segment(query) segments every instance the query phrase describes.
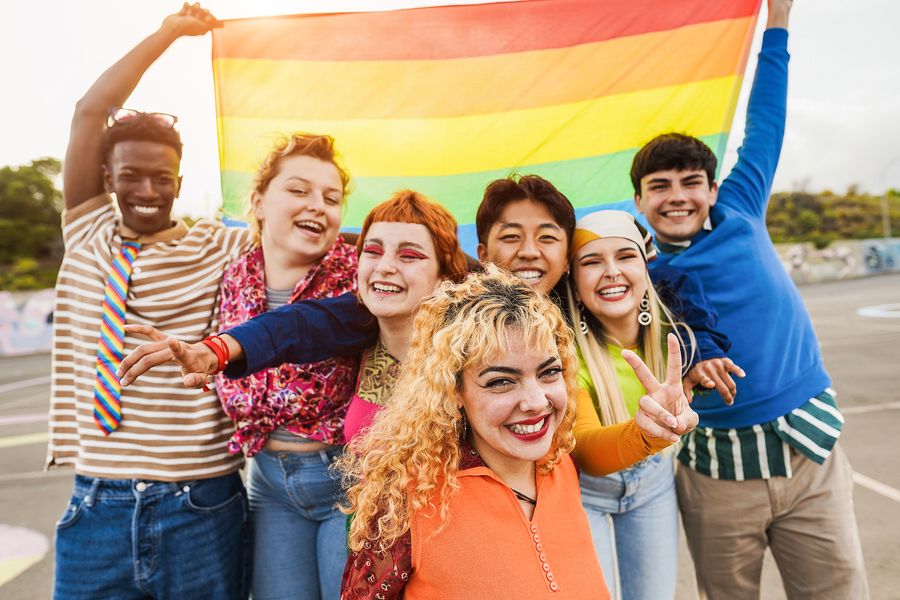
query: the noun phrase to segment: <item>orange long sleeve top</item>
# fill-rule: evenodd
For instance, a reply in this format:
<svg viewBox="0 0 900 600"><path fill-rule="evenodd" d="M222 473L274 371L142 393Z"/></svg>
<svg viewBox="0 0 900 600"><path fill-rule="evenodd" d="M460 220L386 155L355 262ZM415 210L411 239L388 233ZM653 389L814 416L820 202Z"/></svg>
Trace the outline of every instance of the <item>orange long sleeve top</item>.
<svg viewBox="0 0 900 600"><path fill-rule="evenodd" d="M576 445L572 454L580 468L589 475L602 476L622 470L647 457L671 445L670 441L660 438L651 438L644 435L633 419L623 423L609 426L602 426L588 391L581 389L576 397L576 421L574 427Z"/></svg>

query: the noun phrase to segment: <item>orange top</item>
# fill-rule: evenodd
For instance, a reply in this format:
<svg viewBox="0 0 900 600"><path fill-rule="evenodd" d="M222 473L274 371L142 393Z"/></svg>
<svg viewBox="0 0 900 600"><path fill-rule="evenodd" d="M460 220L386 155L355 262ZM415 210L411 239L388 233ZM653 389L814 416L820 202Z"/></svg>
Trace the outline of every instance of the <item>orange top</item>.
<svg viewBox="0 0 900 600"><path fill-rule="evenodd" d="M472 598L487 600L576 599L591 598L608 599L609 595L594 548L587 519L581 505L577 472L572 461L565 457L550 474L536 476L537 502L531 522L527 519L514 492L487 467L479 466L462 470L457 474L461 488L450 500L448 521L441 531L440 511L420 511L413 516L411 526L413 575L404 589L406 600L434 600Z"/></svg>
<svg viewBox="0 0 900 600"><path fill-rule="evenodd" d="M633 419L616 425L602 426L589 394L586 390L581 389L576 397L577 407L577 415L574 430L576 445L572 454L581 469L588 474L595 476L603 476L622 470L647 457L673 444L664 438L648 438L643 435Z"/></svg>

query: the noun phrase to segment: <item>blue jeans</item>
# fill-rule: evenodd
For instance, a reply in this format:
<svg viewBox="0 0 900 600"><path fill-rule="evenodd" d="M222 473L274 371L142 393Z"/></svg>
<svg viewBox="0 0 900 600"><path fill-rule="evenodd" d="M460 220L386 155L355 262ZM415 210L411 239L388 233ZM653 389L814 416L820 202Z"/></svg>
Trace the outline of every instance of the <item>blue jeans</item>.
<svg viewBox="0 0 900 600"><path fill-rule="evenodd" d="M76 475L73 495L69 505L56 526L54 598L58 600L79 599L130 600L182 598L219 600L248 598L249 540L246 494L239 475L234 473L214 478L174 483L142 480L119 480L99 479Z"/></svg>
<svg viewBox="0 0 900 600"><path fill-rule="evenodd" d="M678 528L678 510L674 482L673 460L671 454L656 454L623 471L604 477L595 477L582 473L580 479L583 506L588 517L595 547L612 597L627 600L661 600L674 598L677 572Z"/></svg>
<svg viewBox="0 0 900 600"><path fill-rule="evenodd" d="M254 565L252 592L254 600L294 599L303 600L335 600L339 598L341 580L348 554L346 538L346 517L335 506L343 497L339 475L329 469L333 461L341 455L344 447L335 447L327 450L305 453L269 451L263 450L250 461L248 487L253 535Z"/></svg>

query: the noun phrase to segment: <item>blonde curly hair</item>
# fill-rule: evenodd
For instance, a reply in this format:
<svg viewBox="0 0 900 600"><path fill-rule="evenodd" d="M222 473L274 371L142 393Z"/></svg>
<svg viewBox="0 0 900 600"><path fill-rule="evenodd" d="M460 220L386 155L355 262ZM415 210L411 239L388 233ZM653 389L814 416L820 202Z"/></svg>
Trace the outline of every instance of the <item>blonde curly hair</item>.
<svg viewBox="0 0 900 600"><path fill-rule="evenodd" d="M415 319L412 345L390 402L377 416L368 433L353 440L336 467L342 471L347 492L343 512L354 515L349 532L349 547L356 552L370 544L382 552L410 530L412 516L421 510L438 511L444 524L449 519L448 500L460 487L456 476L461 456L461 410L462 372L467 366L487 364L494 355L504 352L509 329L518 330L530 348L559 353L568 397L573 400L577 391L577 361L571 332L556 305L517 278L488 263L484 272L471 274L461 284L444 281L432 297L424 301ZM552 441L551 450L537 467L543 472L550 472L574 446L575 402L570 400Z"/></svg>

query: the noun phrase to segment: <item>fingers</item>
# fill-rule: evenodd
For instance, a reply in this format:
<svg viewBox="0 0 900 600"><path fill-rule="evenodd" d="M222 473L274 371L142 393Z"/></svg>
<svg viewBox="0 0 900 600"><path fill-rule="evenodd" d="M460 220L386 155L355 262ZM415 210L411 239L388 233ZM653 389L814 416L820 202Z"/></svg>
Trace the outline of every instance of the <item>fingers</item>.
<svg viewBox="0 0 900 600"><path fill-rule="evenodd" d="M139 324L126 324L124 327L126 333L143 336L154 341L160 341L165 340L167 336L151 326Z"/></svg>
<svg viewBox="0 0 900 600"><path fill-rule="evenodd" d="M677 426L677 419L651 396L645 395L640 398L639 403L639 407L656 423L667 428L672 428Z"/></svg>
<svg viewBox="0 0 900 600"><path fill-rule="evenodd" d="M692 368L685 380L685 389L689 381L709 389L715 389L727 405L733 404L737 391L737 387L732 374L742 379L746 375L744 371L730 359L726 357L706 360L699 363Z"/></svg>
<svg viewBox="0 0 900 600"><path fill-rule="evenodd" d="M677 336L673 333L667 334L667 344L668 350L667 365L666 382L673 384L679 381L682 376L682 362L680 345Z"/></svg>
<svg viewBox="0 0 900 600"><path fill-rule="evenodd" d="M737 377L742 378L746 377L746 373L740 366L736 364L729 358L725 357L722 360L724 364L727 371L736 375Z"/></svg>
<svg viewBox="0 0 900 600"><path fill-rule="evenodd" d="M167 344L175 360L180 363L182 367L191 367L191 363L193 358L191 346L173 337L169 337L167 340Z"/></svg>
<svg viewBox="0 0 900 600"><path fill-rule="evenodd" d="M151 342L140 345L123 359L117 371L117 376L121 377L137 363L146 356L167 348L165 342Z"/></svg>
<svg viewBox="0 0 900 600"><path fill-rule="evenodd" d="M169 338L167 342L174 359L181 365L184 385L191 388L201 388L205 386L210 376L217 371L218 361L213 352L202 343L194 344L188 344L174 338Z"/></svg>
<svg viewBox="0 0 900 600"><path fill-rule="evenodd" d="M164 363L172 359L172 355L167 346L162 346L157 342L140 346L124 360L117 372L122 386L127 386L151 368Z"/></svg>
<svg viewBox="0 0 900 600"><path fill-rule="evenodd" d="M728 374L725 370L715 371L710 375L715 383L715 388L722 398L726 405L732 405L734 401L737 391L735 382Z"/></svg>
<svg viewBox="0 0 900 600"><path fill-rule="evenodd" d="M202 388L206 385L207 381L207 377L200 373L186 373L183 377L183 383L186 387L191 388Z"/></svg>
<svg viewBox="0 0 900 600"><path fill-rule="evenodd" d="M660 386L659 382L648 367L638 355L629 350L622 350L622 356L632 369L640 382L648 393L654 393Z"/></svg>
<svg viewBox="0 0 900 600"><path fill-rule="evenodd" d="M682 382L682 390L689 403L692 401L693 393L693 389L699 382L698 368L696 366L689 371L689 372Z"/></svg>
<svg viewBox="0 0 900 600"><path fill-rule="evenodd" d="M215 18L209 10L205 9L198 3L195 3L187 7L187 14L213 27L221 27L222 23Z"/></svg>
<svg viewBox="0 0 900 600"><path fill-rule="evenodd" d="M639 409L635 416L635 422L637 425L646 436L668 440L672 442L677 442L679 438L672 430L678 425L676 418L673 416L649 396L643 396L639 401Z"/></svg>
<svg viewBox="0 0 900 600"><path fill-rule="evenodd" d="M689 406L685 406L684 410L677 416L679 423L677 427L674 431L678 434L682 435L695 429L699 422L699 417Z"/></svg>

